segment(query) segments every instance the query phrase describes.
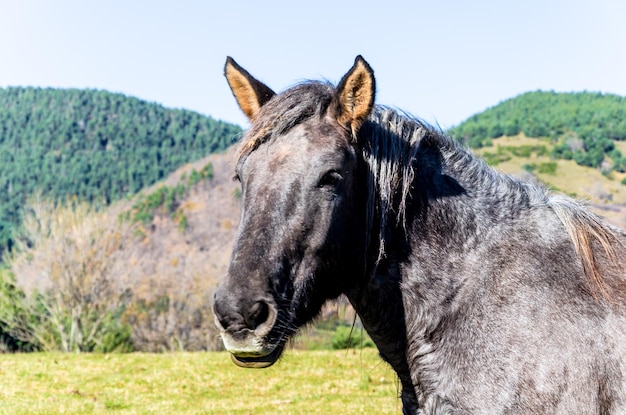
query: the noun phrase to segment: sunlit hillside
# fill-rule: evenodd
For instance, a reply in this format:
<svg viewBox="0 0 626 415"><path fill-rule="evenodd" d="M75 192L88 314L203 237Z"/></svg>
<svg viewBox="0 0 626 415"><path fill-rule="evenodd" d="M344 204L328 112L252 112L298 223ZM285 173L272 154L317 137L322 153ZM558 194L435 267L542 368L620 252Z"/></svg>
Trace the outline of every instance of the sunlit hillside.
<svg viewBox="0 0 626 415"><path fill-rule="evenodd" d="M549 155L555 145L548 139L541 139L529 138L521 134L517 136L493 139L491 145L475 150L477 154L484 158L497 170L528 180L535 180L555 191L564 193L586 202L598 213L606 217L617 226L626 228L626 185L622 184L626 174L615 171L603 175L599 169L579 165L573 160L555 159ZM615 147L622 148L626 152L626 142L617 142Z"/></svg>

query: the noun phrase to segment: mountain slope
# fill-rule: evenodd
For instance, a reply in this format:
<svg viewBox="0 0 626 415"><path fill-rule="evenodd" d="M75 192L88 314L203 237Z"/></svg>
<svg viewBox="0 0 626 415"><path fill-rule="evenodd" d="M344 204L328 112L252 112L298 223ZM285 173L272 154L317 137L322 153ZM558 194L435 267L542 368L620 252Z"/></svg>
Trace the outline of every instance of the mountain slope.
<svg viewBox="0 0 626 415"><path fill-rule="evenodd" d="M603 174L599 169L580 165L573 160L556 159L550 155L555 146L548 138L541 139L529 138L522 134L511 137L501 137L493 140L490 145L474 150L477 154L483 158L497 170L528 180L538 181L547 187L587 202L593 210L606 217L617 226L626 228L626 187L623 183L626 178L626 174L615 171ZM626 153L626 142L617 142L616 146Z"/></svg>
<svg viewBox="0 0 626 415"><path fill-rule="evenodd" d="M530 176L550 187L578 198L588 200L596 209L620 226L626 227L626 98L617 95L585 92L565 93L534 91L504 101L472 117L450 130L450 134L473 148L490 164L500 170L515 175Z"/></svg>
<svg viewBox="0 0 626 415"><path fill-rule="evenodd" d="M92 90L11 87L0 91L0 253L11 245L11 233L20 220L20 209L26 197L37 192L57 199L72 197L98 204L108 204L163 179L181 165L226 148L242 130L237 126L218 121L191 111L164 108L160 105L109 92Z"/></svg>
<svg viewBox="0 0 626 415"><path fill-rule="evenodd" d="M521 133L528 137L547 137L555 144L551 152L551 157L559 159L573 159L577 164L601 169L606 172L614 171L626 172L626 157L616 146L616 142L626 141L626 98L616 95L584 92L576 93L563 93L535 91L512 98L471 117L466 121L451 130L451 133L475 149L489 144L491 140L503 136L515 136Z"/></svg>

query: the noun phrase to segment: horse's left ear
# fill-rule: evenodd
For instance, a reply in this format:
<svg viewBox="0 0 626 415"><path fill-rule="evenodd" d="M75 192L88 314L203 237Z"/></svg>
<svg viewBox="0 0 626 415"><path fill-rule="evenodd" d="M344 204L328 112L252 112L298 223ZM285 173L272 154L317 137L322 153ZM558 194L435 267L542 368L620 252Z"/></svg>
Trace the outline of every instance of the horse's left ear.
<svg viewBox="0 0 626 415"><path fill-rule="evenodd" d="M368 63L360 55L356 57L355 62L351 69L345 74L339 83L336 90L336 98L338 106L338 110L337 119L340 124L352 132L354 139L361 126L372 110L374 105L375 93L375 83L374 72Z"/></svg>

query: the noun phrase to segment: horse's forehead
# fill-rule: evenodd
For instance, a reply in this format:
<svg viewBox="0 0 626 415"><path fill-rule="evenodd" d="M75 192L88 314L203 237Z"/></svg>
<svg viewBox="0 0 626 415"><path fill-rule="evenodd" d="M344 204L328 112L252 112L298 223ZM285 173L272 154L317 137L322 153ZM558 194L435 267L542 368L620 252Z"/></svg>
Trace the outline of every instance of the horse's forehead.
<svg viewBox="0 0 626 415"><path fill-rule="evenodd" d="M264 161L268 164L268 168L271 173L275 174L282 168L291 164L297 164L301 165L302 163L307 161L307 158L302 156L308 146L307 143L297 143L301 140L295 140L291 142L276 143L272 151L268 153Z"/></svg>
<svg viewBox="0 0 626 415"><path fill-rule="evenodd" d="M294 152L293 145L289 145L290 143L283 143L282 145L278 145L276 149L272 154L270 164L281 164L285 162Z"/></svg>
<svg viewBox="0 0 626 415"><path fill-rule="evenodd" d="M264 156L257 161L267 163L271 170L275 170L277 167L292 163L303 164L316 164L320 161L329 159L335 155L340 156L343 154L341 148L348 145L348 141L343 138L338 130L327 124L317 123L304 123L296 126L283 136L279 137L267 146L267 150L260 153Z"/></svg>

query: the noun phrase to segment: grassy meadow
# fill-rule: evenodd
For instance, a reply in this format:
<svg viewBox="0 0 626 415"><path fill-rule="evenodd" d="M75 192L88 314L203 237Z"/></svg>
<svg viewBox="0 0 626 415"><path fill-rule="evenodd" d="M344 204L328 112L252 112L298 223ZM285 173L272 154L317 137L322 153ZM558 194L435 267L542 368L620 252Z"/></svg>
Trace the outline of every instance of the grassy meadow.
<svg viewBox="0 0 626 415"><path fill-rule="evenodd" d="M379 358L374 348L360 350L338 351L308 351L288 350L280 361L270 368L261 370L240 368L231 363L229 355L225 352L153 354L134 353L128 354L67 354L55 353L11 354L0 355L0 415L30 414L284 414L402 414L396 377L391 368Z"/></svg>

